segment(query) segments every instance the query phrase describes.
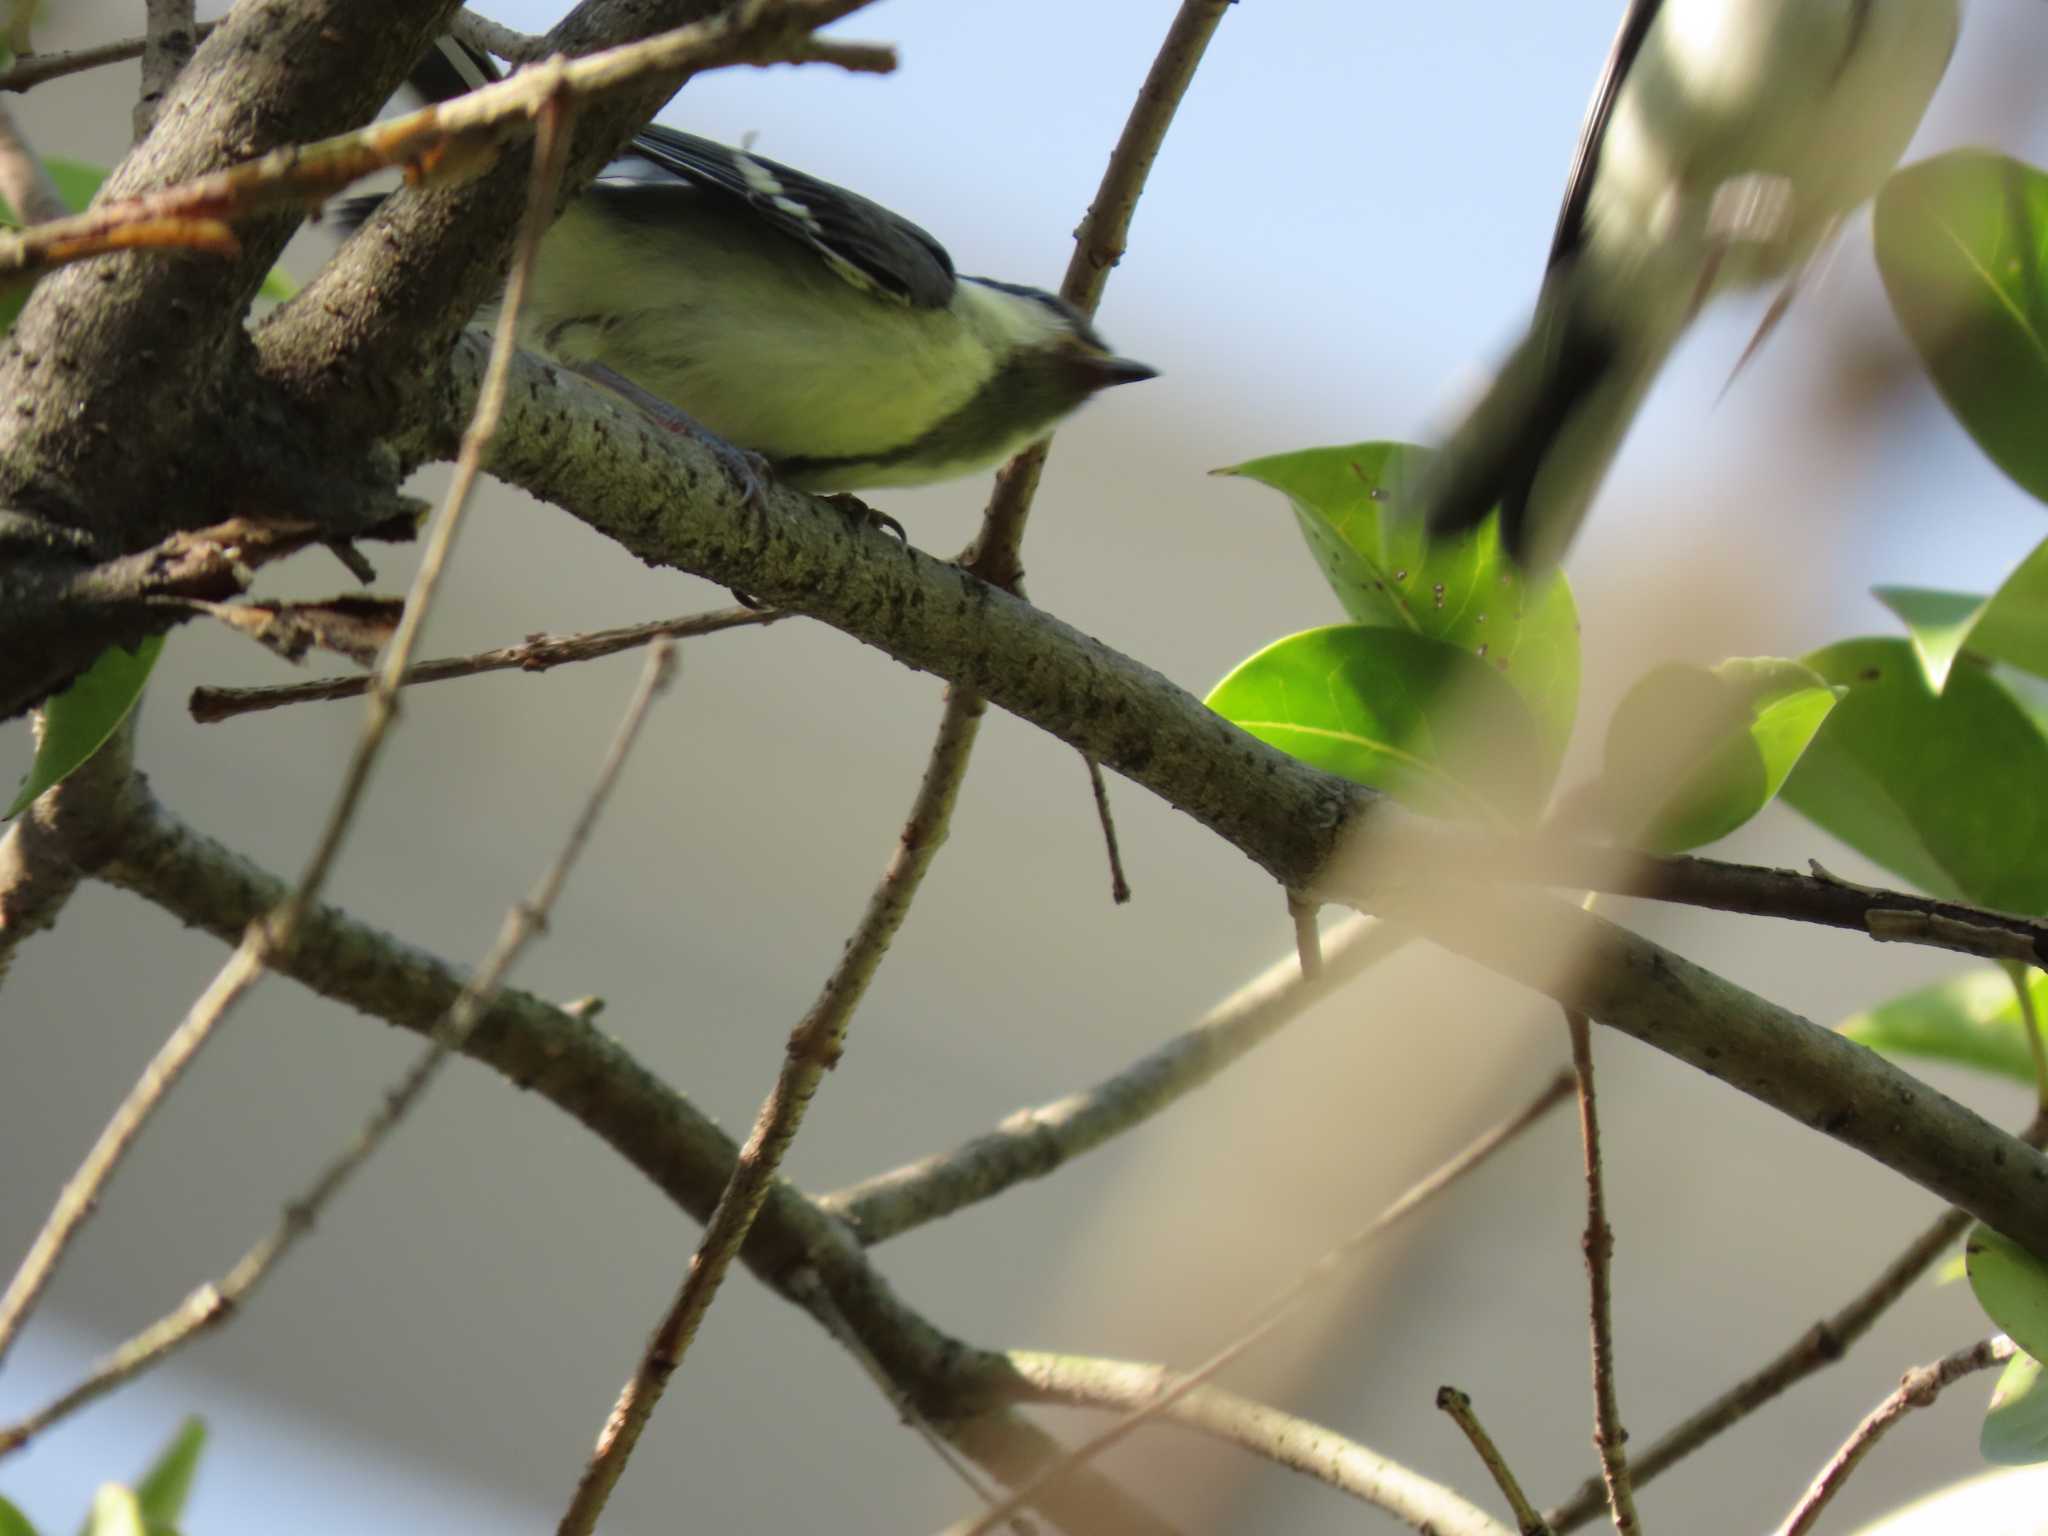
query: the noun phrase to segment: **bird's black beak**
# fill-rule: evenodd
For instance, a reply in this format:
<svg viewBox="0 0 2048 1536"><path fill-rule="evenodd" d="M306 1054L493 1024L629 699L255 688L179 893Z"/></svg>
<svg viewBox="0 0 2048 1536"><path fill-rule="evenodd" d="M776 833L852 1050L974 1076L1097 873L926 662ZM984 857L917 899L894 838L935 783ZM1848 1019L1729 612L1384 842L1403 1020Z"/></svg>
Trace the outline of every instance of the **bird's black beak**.
<svg viewBox="0 0 2048 1536"><path fill-rule="evenodd" d="M1098 390L1119 385L1152 379L1157 376L1159 370L1138 361L1106 353L1083 352L1078 359L1081 370L1091 389Z"/></svg>

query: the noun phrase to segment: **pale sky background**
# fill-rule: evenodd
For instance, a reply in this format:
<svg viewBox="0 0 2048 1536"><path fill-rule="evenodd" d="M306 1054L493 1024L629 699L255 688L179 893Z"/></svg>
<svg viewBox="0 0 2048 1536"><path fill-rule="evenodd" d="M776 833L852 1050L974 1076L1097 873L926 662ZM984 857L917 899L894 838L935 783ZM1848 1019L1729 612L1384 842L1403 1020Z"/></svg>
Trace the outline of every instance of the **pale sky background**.
<svg viewBox="0 0 2048 1536"><path fill-rule="evenodd" d="M1248 0L1229 14L1156 170L1100 324L1161 379L1102 398L1061 435L1027 550L1034 599L1198 692L1267 640L1338 616L1277 499L1203 471L1292 446L1427 434L1513 335L1532 298L1576 132L1620 6L1609 0L1382 5ZM0 1488L54 1532L73 1527L97 1478L132 1473L191 1408L216 1425L189 1533L552 1529L591 1437L694 1243L695 1230L564 1115L463 1066L243 1318L143 1385L0 1465ZM1437 957L1399 960L1140 1133L1043 1182L877 1252L910 1301L973 1341L1188 1361L1404 1186L1524 1098L1564 1051L1554 1010ZM1588 648L1581 764L1619 690L1655 659L1788 654L1889 624L1865 591L1877 580L1984 590L2048 530L2042 511L1979 459L1908 364L1858 226L1759 362L1716 404L1757 306L1726 305L1699 328L1660 385L1571 562ZM729 1127L742 1129L888 854L938 714L939 688L815 625L696 644L550 934L515 979L543 996L606 995L605 1027ZM1113 788L1138 899L1112 909L1080 769L1064 748L993 716L949 846L798 1143L789 1175L819 1191L945 1146L1146 1051L1287 947L1280 898L1237 855L1125 784ZM902 48L892 79L775 69L698 80L662 116L854 187L930 227L966 271L1050 285L1172 4L889 0L840 28ZM1642 1048L1603 1036L1625 1415L1640 1444L1838 1304L1932 1214L1929 1198ZM1560 1120L1455 1197L1346 1302L1232 1380L1498 1504L1431 1399L1440 1381L1466 1387L1542 1502L1589 1472L1576 1146ZM354 1126L413 1053L412 1040L272 981L215 1047L143 1143L0 1383L0 1417L37 1405L93 1355L222 1270ZM958 1490L834 1345L743 1276L728 1287L613 1505L608 1532L930 1531L963 1513ZM420 692L333 893L346 908L455 959L474 958L557 841L636 673L633 660ZM124 895L88 888L0 992L1 1253L19 1251L91 1135L222 952ZM353 705L198 728L181 709L192 683L280 681L282 666L231 638L187 627L154 682L141 747L155 785L186 817L276 868L296 869L357 724ZM1922 1288L1845 1364L1645 1492L1659 1530L1765 1528L1898 1373L1981 1332L1966 1294ZM705 584L644 568L552 513L501 495L469 527L431 653L682 612L724 600ZM1665 942L1824 1022L1951 968L1937 957L1779 926L1643 909L1625 913ZM1973 0L1960 53L1913 154L1986 142L2047 162L2048 9L2035 0ZM1195 1532L1394 1529L1320 1487L1163 1431L1114 1463ZM1970 1471L1985 1383L1907 1425L1844 1498L1834 1528ZM39 89L18 110L41 148L107 160L124 143L132 68ZM984 484L875 497L939 552L970 537ZM1788 814L1774 812L1726 848L1730 857L1859 866ZM37 35L56 49L132 31L140 7L72 0ZM340 571L307 555L263 590L338 591ZM2019 1094L1947 1076L1942 1085L2015 1122ZM332 246L310 233L286 263L304 278ZM403 587L410 556L377 550L385 590ZM26 760L19 726L0 736L0 776ZM496 18L538 31L552 12L507 5Z"/></svg>

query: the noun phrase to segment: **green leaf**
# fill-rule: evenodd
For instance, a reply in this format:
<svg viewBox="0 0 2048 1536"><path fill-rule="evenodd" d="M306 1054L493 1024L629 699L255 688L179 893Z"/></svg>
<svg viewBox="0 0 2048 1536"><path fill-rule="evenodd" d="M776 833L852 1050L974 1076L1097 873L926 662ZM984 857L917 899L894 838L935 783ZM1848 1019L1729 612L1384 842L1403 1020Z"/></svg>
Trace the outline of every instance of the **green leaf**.
<svg viewBox="0 0 2048 1536"><path fill-rule="evenodd" d="M1842 1022L1839 1032L1883 1053L1936 1059L1996 1073L2033 1086L2034 1069L2023 1020L2009 975L1994 965L1907 992ZM2028 981L2038 1014L2048 1018L2048 977L2033 971Z"/></svg>
<svg viewBox="0 0 2048 1536"><path fill-rule="evenodd" d="M1679 662L1659 666L1644 676L1621 701L1609 726L1603 772L1595 794L1605 828L1623 840L1664 853L1694 848L1728 835L1753 817L1775 796L1840 697L1840 691L1801 663L1769 658L1728 660L1712 670Z"/></svg>
<svg viewBox="0 0 2048 1536"><path fill-rule="evenodd" d="M1241 664L1212 690L1207 705L1261 739L1321 768L1385 791L1416 809L1442 815L1525 823L1541 812L1556 769L1539 725L1522 698L1488 664L1442 641L1395 629L1344 624L1280 639Z"/></svg>
<svg viewBox="0 0 2048 1536"><path fill-rule="evenodd" d="M1358 623L1402 629L1444 642L1488 661L1518 690L1541 723L1553 752L1561 755L1575 719L1580 679L1579 623L1574 601L1565 580L1555 573L1531 585L1501 552L1493 524L1456 539L1428 543L1408 500L1428 454L1422 449L1388 441L1312 449L1253 460L1218 473L1247 477L1282 492L1292 504L1301 533L1346 613Z"/></svg>
<svg viewBox="0 0 2048 1536"><path fill-rule="evenodd" d="M114 1484L106 1484L96 1491L89 1515L82 1531L82 1536L147 1536L145 1524L136 1495L127 1488Z"/></svg>
<svg viewBox="0 0 2048 1536"><path fill-rule="evenodd" d="M136 1485L135 1491L144 1517L151 1525L175 1523L182 1515L208 1434L204 1421L195 1414L185 1418L171 1440Z"/></svg>
<svg viewBox="0 0 2048 1536"><path fill-rule="evenodd" d="M1984 150L1958 150L1911 166L1893 175L1876 198L1874 222L1876 257L1894 309L1953 414L1992 461L2037 498L2048 502L2048 364L2048 176L2012 158Z"/></svg>
<svg viewBox="0 0 2048 1536"><path fill-rule="evenodd" d="M135 706L164 642L160 635L146 638L134 652L115 646L102 653L89 668L44 706L44 731L38 750L16 798L0 819L10 819L84 763L108 740Z"/></svg>
<svg viewBox="0 0 2048 1536"><path fill-rule="evenodd" d="M0 1497L0 1536L40 1536L32 1522L10 1501Z"/></svg>
<svg viewBox="0 0 2048 1536"><path fill-rule="evenodd" d="M2022 1351L2009 1360L1994 1389L1980 1432L1980 1452L1988 1462L2001 1465L2021 1465L2048 1461L2048 1386L2044 1386L2042 1364Z"/></svg>
<svg viewBox="0 0 2048 1536"><path fill-rule="evenodd" d="M1848 689L1783 786L1782 798L1808 819L1907 881L1930 893L2022 913L2048 911L2048 741L2010 692L1977 667L1958 668L1939 697L1933 693L1909 643L1894 639L1860 639L1838 643L1805 659L1825 680Z"/></svg>
<svg viewBox="0 0 2048 1536"><path fill-rule="evenodd" d="M2021 1349L2038 1359L2048 1352L2048 1267L2013 1240L1980 1222L1972 1226L1965 1242L1966 1269L1972 1289L1987 1315Z"/></svg>
<svg viewBox="0 0 2048 1536"><path fill-rule="evenodd" d="M2037 675L2048 676L2048 540L2029 553L1990 598L1916 588L1879 587L1873 593L1905 623L1916 652L1935 692L1941 692L1957 655L1964 650L1989 659L2003 661Z"/></svg>

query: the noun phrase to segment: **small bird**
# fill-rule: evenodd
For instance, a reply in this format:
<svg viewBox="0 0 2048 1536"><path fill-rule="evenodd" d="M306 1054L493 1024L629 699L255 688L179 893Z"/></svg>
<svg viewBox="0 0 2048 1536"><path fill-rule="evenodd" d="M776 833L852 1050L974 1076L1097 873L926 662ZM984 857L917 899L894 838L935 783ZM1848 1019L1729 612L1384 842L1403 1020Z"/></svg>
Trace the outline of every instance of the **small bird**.
<svg viewBox="0 0 2048 1536"><path fill-rule="evenodd" d="M520 344L621 393L673 430L703 430L768 463L785 484L816 492L941 482L991 466L1039 438L1101 389L1154 377L1155 369L1112 352L1084 317L1054 293L956 272L945 248L922 228L864 198L747 151L651 125L564 212L542 242L519 322ZM490 61L453 39L444 39L411 76L415 91L443 100L498 77ZM345 229L361 224L382 198L348 199L337 211Z"/></svg>
<svg viewBox="0 0 2048 1536"><path fill-rule="evenodd" d="M1960 28L1960 0L1631 0L1584 123L1533 322L1488 389L1425 472L1417 497L1431 536L1450 536L1477 524L1498 506L1502 547L1526 568L1547 569L1560 558L1582 520L1660 366L1701 307L1718 291L1786 282L1757 336L1766 335L1843 219L1872 196L1903 153L1947 67Z"/></svg>

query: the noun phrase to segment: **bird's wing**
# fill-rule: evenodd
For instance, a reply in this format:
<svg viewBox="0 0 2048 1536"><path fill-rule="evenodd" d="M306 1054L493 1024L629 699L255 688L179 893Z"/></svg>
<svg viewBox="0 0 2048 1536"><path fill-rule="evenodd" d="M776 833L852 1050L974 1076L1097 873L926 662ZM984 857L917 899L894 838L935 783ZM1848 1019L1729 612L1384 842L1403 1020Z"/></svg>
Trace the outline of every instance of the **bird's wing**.
<svg viewBox="0 0 2048 1536"><path fill-rule="evenodd" d="M1576 150L1549 258L1549 269L1554 270L1575 255L1583 238L1585 214L1598 169L1605 133L1624 83L1650 29L1662 7L1663 0L1631 0L1605 62L1599 85L1588 109Z"/></svg>
<svg viewBox="0 0 2048 1536"><path fill-rule="evenodd" d="M943 308L952 300L955 284L954 268L945 248L922 228L863 197L762 157L664 127L651 125L634 138L625 156L607 168L599 184L647 184L654 172L739 201L771 228L813 250L837 275L856 287L919 309Z"/></svg>

